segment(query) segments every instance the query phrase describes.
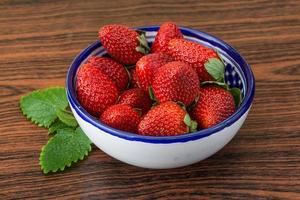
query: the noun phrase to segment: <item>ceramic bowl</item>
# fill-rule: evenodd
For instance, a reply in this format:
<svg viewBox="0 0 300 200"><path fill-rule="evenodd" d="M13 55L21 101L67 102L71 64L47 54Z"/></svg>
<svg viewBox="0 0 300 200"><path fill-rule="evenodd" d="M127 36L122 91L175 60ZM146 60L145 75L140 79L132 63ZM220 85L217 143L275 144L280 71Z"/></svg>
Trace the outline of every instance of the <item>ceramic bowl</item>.
<svg viewBox="0 0 300 200"><path fill-rule="evenodd" d="M66 84L68 101L76 119L84 132L96 146L109 155L123 162L140 167L158 169L174 168L189 165L200 161L214 154L222 148L233 138L244 122L251 107L254 96L255 88L255 82L253 74L250 67L239 53L233 48L223 41L209 34L197 30L181 27L180 28L186 39L199 43L218 50L226 64L225 79L227 84L232 87L237 87L241 89L243 97L243 101L235 113L224 121L210 128L193 133L176 136L157 137L151 136L144 136L118 130L108 126L102 123L97 119L89 114L80 104L76 98L75 84L76 74L80 66L92 55L104 55L106 52L99 41L92 44L85 49L75 58L70 67L67 76ZM149 43L153 42L156 34L159 28L158 26L149 26L145 27L138 27L138 29L146 31L147 39Z"/></svg>

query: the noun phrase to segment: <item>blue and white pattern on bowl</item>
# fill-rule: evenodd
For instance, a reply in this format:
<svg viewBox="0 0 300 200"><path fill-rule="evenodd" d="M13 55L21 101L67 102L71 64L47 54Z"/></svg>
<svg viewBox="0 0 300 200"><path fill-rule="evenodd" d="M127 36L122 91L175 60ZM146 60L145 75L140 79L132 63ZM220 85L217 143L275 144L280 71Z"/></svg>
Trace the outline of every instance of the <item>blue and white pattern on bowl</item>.
<svg viewBox="0 0 300 200"><path fill-rule="evenodd" d="M160 137L139 135L115 129L104 124L90 114L81 106L76 97L75 84L76 78L76 74L80 66L92 55L105 55L106 53L100 42L98 41L90 45L77 56L72 63L69 69L66 80L67 94L68 101L76 119L83 130L95 145L108 154L117 159L130 164L142 167L151 168L170 168L188 165L197 162L206 158L218 151L232 139L244 122L251 107L254 96L255 88L254 77L250 67L237 51L223 41L209 34L196 30L184 27L180 27L180 29L186 39L200 43L217 50L226 63L225 76L225 81L232 87L239 87L243 95L243 100L241 104L234 114L222 122L212 127L192 133L175 136L162 136ZM147 40L151 43L153 41L159 26L149 26L147 27L138 27L137 29L146 31Z"/></svg>

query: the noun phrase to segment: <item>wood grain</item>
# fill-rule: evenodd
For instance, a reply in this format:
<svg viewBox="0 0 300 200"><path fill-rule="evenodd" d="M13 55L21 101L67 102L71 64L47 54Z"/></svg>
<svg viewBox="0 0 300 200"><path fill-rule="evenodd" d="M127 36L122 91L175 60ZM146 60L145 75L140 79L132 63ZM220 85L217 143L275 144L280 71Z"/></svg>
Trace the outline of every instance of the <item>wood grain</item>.
<svg viewBox="0 0 300 200"><path fill-rule="evenodd" d="M1 0L0 5L0 178L0 199L289 199L293 200L300 199L300 0L283 0L268 1L264 0L244 1L235 0L225 1L174 1L165 0L161 2L153 0L109 1L67 1ZM47 131L30 123L21 115L18 106L20 96L35 89L56 85L64 85L66 71L74 56L89 44L97 39L97 31L100 26L111 23L118 23L134 26L158 24L170 20L174 21L181 25L200 29L222 38L240 51L251 65L256 78L257 89L253 107L244 125L235 138L223 149L212 157L194 165L182 168L169 170L148 170L126 165L112 158L95 148L90 157L65 172L46 176L42 174L38 162L40 149L47 141Z"/></svg>

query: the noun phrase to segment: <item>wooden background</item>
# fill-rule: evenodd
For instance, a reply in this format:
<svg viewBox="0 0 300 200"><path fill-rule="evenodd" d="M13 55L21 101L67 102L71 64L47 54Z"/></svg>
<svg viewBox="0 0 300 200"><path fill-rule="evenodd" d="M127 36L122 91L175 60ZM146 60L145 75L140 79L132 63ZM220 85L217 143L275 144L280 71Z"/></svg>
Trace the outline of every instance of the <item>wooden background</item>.
<svg viewBox="0 0 300 200"><path fill-rule="evenodd" d="M257 0L251 1L186 1L182 0L174 2L166 0L159 2L154 0L108 1L88 1L74 0L70 1L8 0L0 0L0 199L50 199L54 198L77 199L125 199L129 198L146 199L170 198L187 199L300 199L300 0L280 1ZM65 172L46 176L42 174L38 161L40 150L47 140L47 131L30 123L21 115L18 106L20 96L35 89L64 84L67 69L74 56L89 44L96 40L98 28L104 24L119 23L134 26L158 24L171 19L181 25L200 29L220 37L238 49L251 65L256 78L257 89L253 107L244 125L237 135L224 149L205 161L183 168L168 170L147 170L127 165L115 160L95 148L88 159Z"/></svg>

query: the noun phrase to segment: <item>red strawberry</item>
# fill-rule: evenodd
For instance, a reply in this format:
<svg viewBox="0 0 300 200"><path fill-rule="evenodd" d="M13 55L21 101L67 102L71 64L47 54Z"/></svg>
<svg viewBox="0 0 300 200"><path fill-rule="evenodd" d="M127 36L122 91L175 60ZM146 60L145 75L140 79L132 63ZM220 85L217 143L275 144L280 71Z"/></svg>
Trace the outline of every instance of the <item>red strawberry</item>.
<svg viewBox="0 0 300 200"><path fill-rule="evenodd" d="M156 98L159 102L172 101L180 101L186 105L190 105L198 95L200 85L199 80L197 74L194 69L184 62L174 61L168 63L162 67L158 69L154 77L152 84L154 94Z"/></svg>
<svg viewBox="0 0 300 200"><path fill-rule="evenodd" d="M130 87L131 88L139 88L138 78L137 75L136 70L137 69L134 68L130 69L131 78Z"/></svg>
<svg viewBox="0 0 300 200"><path fill-rule="evenodd" d="M127 87L129 79L128 74L124 66L123 66L112 59L110 58L93 56L89 58L87 62L94 66L98 67L102 72L103 73L109 77L116 85L120 91L125 89Z"/></svg>
<svg viewBox="0 0 300 200"><path fill-rule="evenodd" d="M156 106L149 111L143 118L139 124L138 129L138 133L142 135L155 136L171 136L183 134L189 132L189 126L193 126L193 129L196 129L197 124L191 121L189 116L187 112L177 104L171 101L167 101Z"/></svg>
<svg viewBox="0 0 300 200"><path fill-rule="evenodd" d="M136 67L136 71L138 78L140 87L145 91L148 92L148 89L152 82L155 72L162 66L169 62L173 61L173 59L169 56L165 54L161 53L152 53L154 54L149 54L145 56L144 56L137 62Z"/></svg>
<svg viewBox="0 0 300 200"><path fill-rule="evenodd" d="M168 46L169 54L175 58L175 60L187 62L188 63L195 68L199 77L200 82L213 80L212 76L208 73L204 66L207 61L211 58L218 58L218 57L217 53L213 50L200 44L182 39L171 39Z"/></svg>
<svg viewBox="0 0 300 200"><path fill-rule="evenodd" d="M95 116L99 116L106 108L112 105L116 102L118 95L118 90L116 86L111 79L107 77L104 73L102 73L100 69L91 65L87 63L79 69L77 76L76 82L77 92L77 96L78 100L85 109L91 114Z"/></svg>
<svg viewBox="0 0 300 200"><path fill-rule="evenodd" d="M170 22L166 22L161 25L159 30L156 36L153 44L151 48L151 51L154 52L158 52L167 53L168 51L168 43L171 39L178 38L183 38L183 36L181 32L175 23Z"/></svg>
<svg viewBox="0 0 300 200"><path fill-rule="evenodd" d="M142 89L138 88L134 88L125 91L120 95L119 100L119 104L125 104L129 105L134 108L141 109L142 113L145 113L151 108L152 104L152 103L147 93L145 93Z"/></svg>
<svg viewBox="0 0 300 200"><path fill-rule="evenodd" d="M144 54L148 53L150 49L148 46L144 32L133 30L125 26L121 25L113 25L107 25L102 27L99 31L99 37L102 44L109 54L115 59L120 62L124 64L135 64Z"/></svg>
<svg viewBox="0 0 300 200"><path fill-rule="evenodd" d="M137 111L133 108L128 105L121 104L118 104L111 106L104 111L101 116L100 119L102 122L114 128L130 132L137 133L137 128L140 121L140 117Z"/></svg>
<svg viewBox="0 0 300 200"><path fill-rule="evenodd" d="M209 86L204 86L200 88L200 92L199 99L197 103L192 112L196 120L201 128L208 128L221 122L227 118L235 112L235 104L234 99L231 93L227 90L218 86L214 85L207 85Z"/></svg>

